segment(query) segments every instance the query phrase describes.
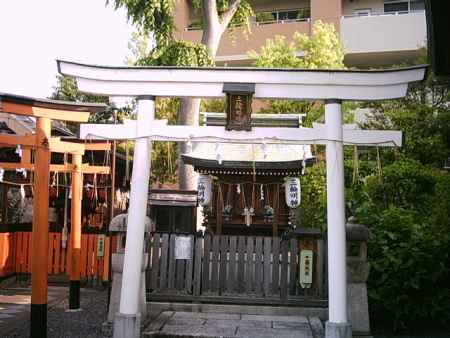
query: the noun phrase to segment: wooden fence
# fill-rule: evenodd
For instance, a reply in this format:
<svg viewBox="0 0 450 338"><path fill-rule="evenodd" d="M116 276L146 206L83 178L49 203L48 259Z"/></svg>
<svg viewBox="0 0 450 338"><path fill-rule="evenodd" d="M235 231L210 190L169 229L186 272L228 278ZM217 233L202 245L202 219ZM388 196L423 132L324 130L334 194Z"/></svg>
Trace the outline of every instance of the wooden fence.
<svg viewBox="0 0 450 338"><path fill-rule="evenodd" d="M10 233L0 233L0 278L15 273L20 274L27 274L31 273L31 247L32 243L31 238L31 232L14 232ZM109 277L109 251L112 249L114 253L117 244L116 238L105 237L103 256L99 257L97 243L99 234L82 234L81 241L81 255L80 272L81 278L102 280L107 281ZM61 232L49 232L49 239L48 264L48 275L69 274L71 266L70 254L71 250L70 244L70 240L67 241L67 247L63 248L61 242ZM69 233L68 238L71 238Z"/></svg>
<svg viewBox="0 0 450 338"><path fill-rule="evenodd" d="M156 234L150 239L148 248L149 254L149 267L147 271L147 285L150 290L149 298L154 300L163 299L167 300L169 294L175 300L196 298L196 300L210 298L215 301L227 299L245 301L243 298L250 297L253 303L258 299L272 302L285 303L291 301L303 301L307 299L324 299L324 247L322 239L311 241L314 254L313 261L313 282L310 288L304 289L299 284L299 254L302 249L302 241L296 238L288 240L282 240L278 237L226 236L211 236L199 237L189 236L189 255L192 259L176 259L176 235L162 234Z"/></svg>

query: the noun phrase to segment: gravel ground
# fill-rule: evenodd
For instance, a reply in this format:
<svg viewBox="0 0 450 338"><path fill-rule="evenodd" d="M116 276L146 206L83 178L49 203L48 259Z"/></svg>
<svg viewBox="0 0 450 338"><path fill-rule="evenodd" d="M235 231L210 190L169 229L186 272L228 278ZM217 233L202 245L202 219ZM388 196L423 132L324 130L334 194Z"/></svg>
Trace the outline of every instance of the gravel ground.
<svg viewBox="0 0 450 338"><path fill-rule="evenodd" d="M59 338L66 337L70 338L81 337L86 338L103 337L101 328L107 314L107 290L103 289L99 290L95 289L81 289L81 305L82 311L76 312L66 312L68 305L68 299L67 299L52 307L48 312L48 338ZM29 320L18 329L9 333L5 338L29 337Z"/></svg>

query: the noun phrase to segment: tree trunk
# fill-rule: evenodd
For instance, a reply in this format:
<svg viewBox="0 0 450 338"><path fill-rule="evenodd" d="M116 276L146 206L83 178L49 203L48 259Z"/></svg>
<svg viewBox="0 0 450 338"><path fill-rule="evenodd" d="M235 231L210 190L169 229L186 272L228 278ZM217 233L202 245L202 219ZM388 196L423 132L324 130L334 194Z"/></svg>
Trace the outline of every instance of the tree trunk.
<svg viewBox="0 0 450 338"><path fill-rule="evenodd" d="M178 170L178 174L179 188L183 190L196 190L197 179L197 175L194 170L193 166L184 164L181 158L181 154L186 154L188 150L185 142L179 142ZM182 125L199 126L199 115L200 99L186 99L181 99L181 104L180 109L178 113L178 124Z"/></svg>
<svg viewBox="0 0 450 338"><path fill-rule="evenodd" d="M203 2L203 9L205 26L203 31L202 40L202 44L206 45L209 50L211 57L214 59L216 55L222 35L224 31L224 27L220 23L216 7L216 0L209 1L205 0ZM197 186L197 175L194 170L193 166L184 164L181 158L181 154L185 154L187 150L186 144L179 142L178 174L179 188L183 190L196 190ZM199 117L200 99L185 98L181 100L181 105L178 114L178 124L181 125L199 126Z"/></svg>

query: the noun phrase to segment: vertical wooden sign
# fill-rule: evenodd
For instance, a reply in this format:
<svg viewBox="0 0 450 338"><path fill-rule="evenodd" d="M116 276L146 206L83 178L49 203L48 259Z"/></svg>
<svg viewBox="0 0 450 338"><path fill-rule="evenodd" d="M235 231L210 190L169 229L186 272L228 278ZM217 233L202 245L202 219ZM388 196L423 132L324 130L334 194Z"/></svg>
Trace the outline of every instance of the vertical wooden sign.
<svg viewBox="0 0 450 338"><path fill-rule="evenodd" d="M226 93L226 130L249 131L251 130L252 97L255 89L255 84L237 83L225 83L223 91Z"/></svg>

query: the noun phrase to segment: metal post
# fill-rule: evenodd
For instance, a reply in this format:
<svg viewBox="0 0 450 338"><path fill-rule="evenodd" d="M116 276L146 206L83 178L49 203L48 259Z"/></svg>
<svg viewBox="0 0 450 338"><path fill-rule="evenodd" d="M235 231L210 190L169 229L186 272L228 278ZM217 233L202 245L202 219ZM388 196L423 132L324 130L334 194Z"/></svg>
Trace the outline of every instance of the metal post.
<svg viewBox="0 0 450 338"><path fill-rule="evenodd" d="M34 182L35 192L33 203L32 251L32 263L31 277L32 285L30 327L30 337L36 337L43 338L47 337L47 287L48 277L47 273L48 259L48 242L49 224L48 220L49 200L49 185L50 155L49 142L51 135L51 119L39 117L36 122L36 139L35 178Z"/></svg>
<svg viewBox="0 0 450 338"><path fill-rule="evenodd" d="M142 265L143 259L143 251L145 224L150 173L151 145L150 141L146 138L138 138L135 143L131 184L130 201L128 212L126 240L122 285L121 291L120 308L119 312L116 316L114 326L114 338L136 338L140 337L140 324L139 301ZM137 123L137 135L143 135L154 118L154 98L138 98Z"/></svg>
<svg viewBox="0 0 450 338"><path fill-rule="evenodd" d="M347 288L346 265L346 240L345 217L344 172L343 141L342 119L341 102L336 100L328 100L325 105L325 119L327 132L326 151L327 179L327 218L328 240L328 274L329 296L329 320L326 324L326 338L351 338L352 334L351 326L348 321L347 310Z"/></svg>
<svg viewBox="0 0 450 338"><path fill-rule="evenodd" d="M81 216L82 210L81 206L82 200L82 182L83 182L81 169L82 163L82 154L72 154L72 163L73 167L72 172L72 179L71 186L72 190L71 209L71 231L70 235L71 245L71 258L72 262L71 265L70 278L69 301L69 310L80 310L80 269L81 247Z"/></svg>

